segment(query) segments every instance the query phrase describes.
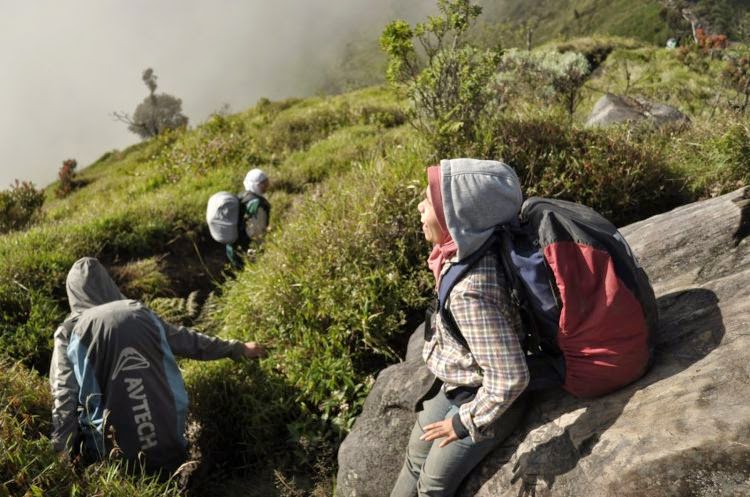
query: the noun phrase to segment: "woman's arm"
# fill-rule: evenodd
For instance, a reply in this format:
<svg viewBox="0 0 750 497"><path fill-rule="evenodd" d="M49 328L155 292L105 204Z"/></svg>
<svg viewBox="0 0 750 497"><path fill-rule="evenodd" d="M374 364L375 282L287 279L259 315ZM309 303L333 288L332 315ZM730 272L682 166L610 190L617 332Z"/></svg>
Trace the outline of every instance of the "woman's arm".
<svg viewBox="0 0 750 497"><path fill-rule="evenodd" d="M482 383L473 400L461 406L459 413L453 420L453 427L459 439L469 435L476 441L483 438L482 431L503 414L525 389L530 379L524 353L519 339L520 323L508 297L503 276L498 274L494 257L484 257L451 295L450 310L477 364L482 371Z"/></svg>

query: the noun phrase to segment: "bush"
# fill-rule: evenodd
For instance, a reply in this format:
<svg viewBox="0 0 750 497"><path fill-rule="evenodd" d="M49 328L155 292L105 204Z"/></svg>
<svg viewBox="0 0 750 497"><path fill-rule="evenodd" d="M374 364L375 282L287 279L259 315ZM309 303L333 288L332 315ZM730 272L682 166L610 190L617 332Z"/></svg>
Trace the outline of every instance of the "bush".
<svg viewBox="0 0 750 497"><path fill-rule="evenodd" d="M737 109L744 113L750 100L750 56L731 57L727 62L722 73L723 79L730 88L737 92L741 103L735 104Z"/></svg>
<svg viewBox="0 0 750 497"><path fill-rule="evenodd" d="M268 153L277 155L305 149L311 144L328 136L336 130L351 123L352 118L348 104L324 102L310 107L294 108L281 112L263 133L264 139L263 148Z"/></svg>
<svg viewBox="0 0 750 497"><path fill-rule="evenodd" d="M595 130L570 127L547 120L529 120L503 119L495 131L496 155L514 167L518 174L527 196L546 196L578 202L590 206L619 226L662 212L684 202L682 186L676 179L661 151L646 139L637 142L637 137L622 129Z"/></svg>
<svg viewBox="0 0 750 497"><path fill-rule="evenodd" d="M63 164L58 172L58 176L59 182L57 190L57 196L61 198L69 195L76 186L75 177L76 175L75 170L77 166L77 161L74 159L68 159L62 162Z"/></svg>
<svg viewBox="0 0 750 497"><path fill-rule="evenodd" d="M164 272L163 257L150 257L129 262L123 265L112 267L110 273L123 294L129 298L144 301L160 295L166 295L171 291L169 278Z"/></svg>
<svg viewBox="0 0 750 497"><path fill-rule="evenodd" d="M272 347L270 358L261 362L262 372L235 366L211 365L212 373L202 366L186 374L198 423L203 427L206 446L214 454L219 446L223 463L234 466L258 463L260 442L268 443L265 457L281 457L290 451L296 465L312 464L301 444L336 444L350 428L371 385L372 377L387 361L396 358L406 332L420 316L430 284L422 260L427 250L416 227L419 223L416 207L422 189L405 179L414 173L372 162L341 177L331 177L317 193L302 201L277 238L268 241L263 255L234 280L226 283L218 322L211 327L236 338L257 340ZM217 418L216 411L232 414Z"/></svg>
<svg viewBox="0 0 750 497"><path fill-rule="evenodd" d="M673 145L671 160L678 168L694 198L705 198L729 192L743 186L750 184L750 127L744 119L735 117L720 125L716 123L708 123L703 127L697 129L679 143Z"/></svg>
<svg viewBox="0 0 750 497"><path fill-rule="evenodd" d="M37 190L31 182L19 182L17 179L9 191L0 191L0 234L15 230L24 229L35 221L39 216L40 210L44 202L44 192L41 190Z"/></svg>
<svg viewBox="0 0 750 497"><path fill-rule="evenodd" d="M180 130L163 133L157 140L163 144L155 157L156 161L168 182L176 183L186 176L205 176L213 170L235 167L252 162L260 162L264 160L258 156L252 137L246 131L244 124L239 120L219 115L213 115L207 122L192 133L186 133Z"/></svg>
<svg viewBox="0 0 750 497"><path fill-rule="evenodd" d="M481 50L466 42L466 34L471 25L481 13L481 7L471 4L471 0L438 0L438 6L441 16L429 18L427 22L417 24L413 29L405 20L392 21L381 34L380 45L388 56L387 78L393 85L404 85L412 106L408 115L411 123L434 148L437 157L453 156L459 149L481 150L482 124L483 118L494 113L499 105L497 97L490 84L494 78L500 56L495 50ZM420 52L415 46L415 38L419 42Z"/></svg>
<svg viewBox="0 0 750 497"><path fill-rule="evenodd" d="M503 54L501 62L501 86L512 87L514 92L534 93L541 99L547 101L559 101L571 119L580 101L581 89L590 72L590 66L587 60L582 54L574 52L540 51L531 52L512 49Z"/></svg>

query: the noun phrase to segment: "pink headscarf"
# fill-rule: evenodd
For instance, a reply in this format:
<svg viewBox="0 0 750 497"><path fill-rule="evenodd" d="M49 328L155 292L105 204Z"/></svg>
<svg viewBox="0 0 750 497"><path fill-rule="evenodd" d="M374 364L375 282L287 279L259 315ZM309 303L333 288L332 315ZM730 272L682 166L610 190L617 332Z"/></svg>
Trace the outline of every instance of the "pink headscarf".
<svg viewBox="0 0 750 497"><path fill-rule="evenodd" d="M441 171L439 165L427 167L428 187L433 208L435 212L437 220L442 232L442 236L441 241L433 246L433 249L428 259L428 265L435 277L437 288L439 285L441 272L445 262L451 259L457 253L457 245L451 236L446 223L444 214L441 187Z"/></svg>

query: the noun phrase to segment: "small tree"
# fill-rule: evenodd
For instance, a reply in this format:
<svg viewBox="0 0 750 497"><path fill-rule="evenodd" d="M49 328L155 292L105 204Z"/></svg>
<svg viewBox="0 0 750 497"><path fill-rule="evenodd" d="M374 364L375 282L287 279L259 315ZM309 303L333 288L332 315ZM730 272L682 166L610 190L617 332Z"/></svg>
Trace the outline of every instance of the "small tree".
<svg viewBox="0 0 750 497"><path fill-rule="evenodd" d="M182 114L182 100L166 93L156 94L157 84L157 77L152 68L147 68L142 75L142 80L149 90L149 94L137 107L132 117L125 113L115 112L114 117L118 120L126 123L130 131L145 139L155 136L168 129L174 129L188 125L188 118Z"/></svg>
<svg viewBox="0 0 750 497"><path fill-rule="evenodd" d="M427 22L419 23L413 28L404 20L396 20L387 25L380 38L381 46L388 56L387 78L393 85L404 86L412 104L408 117L410 122L430 142L438 156L443 157L454 153L475 151L481 140L483 117L492 112L499 99L491 87L500 57L498 51L477 49L466 41L467 30L481 13L481 7L472 4L470 0L438 0L440 16L428 18Z"/></svg>
<svg viewBox="0 0 750 497"><path fill-rule="evenodd" d="M59 184L57 190L57 197L63 198L72 192L76 185L75 178L75 170L77 166L77 161L74 159L66 159L63 163L58 173Z"/></svg>
<svg viewBox="0 0 750 497"><path fill-rule="evenodd" d="M37 190L31 182L20 182L16 179L10 190L0 192L0 233L5 233L12 230L18 230L26 227L36 219L44 201L44 192L41 190Z"/></svg>

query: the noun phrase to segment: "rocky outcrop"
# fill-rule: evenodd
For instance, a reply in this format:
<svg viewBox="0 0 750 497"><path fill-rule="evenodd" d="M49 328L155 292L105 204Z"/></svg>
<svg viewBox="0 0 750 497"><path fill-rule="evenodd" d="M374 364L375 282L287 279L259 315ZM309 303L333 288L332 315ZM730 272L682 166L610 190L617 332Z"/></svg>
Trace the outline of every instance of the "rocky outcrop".
<svg viewBox="0 0 750 497"><path fill-rule="evenodd" d="M560 391L550 391L536 397L523 427L470 474L459 491L458 497L576 496L580 497L635 496L750 496L750 323L750 187L710 200L685 206L629 226L621 230L651 278L658 301L660 319L655 366L644 378L619 392L593 400L578 400ZM343 497L387 497L403 460L406 441L415 416L411 409L430 377L414 355L406 361L388 368L379 377L362 414L339 451L338 494Z"/></svg>
<svg viewBox="0 0 750 497"><path fill-rule="evenodd" d="M627 122L648 121L658 126L670 123L687 123L689 118L673 107L663 104L650 101L640 97L619 96L611 94L606 94L598 100L586 122L586 126L592 127L596 126L600 127Z"/></svg>

